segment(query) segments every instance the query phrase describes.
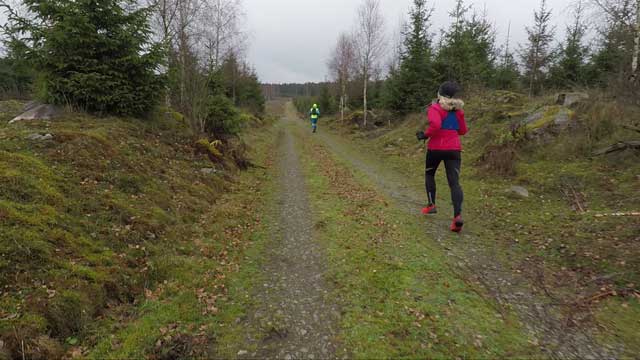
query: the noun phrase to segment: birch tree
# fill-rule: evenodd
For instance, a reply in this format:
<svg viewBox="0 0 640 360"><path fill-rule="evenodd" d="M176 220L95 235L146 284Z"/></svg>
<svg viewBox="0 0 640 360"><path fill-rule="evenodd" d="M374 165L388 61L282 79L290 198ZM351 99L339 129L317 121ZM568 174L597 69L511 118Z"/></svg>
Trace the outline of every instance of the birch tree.
<svg viewBox="0 0 640 360"><path fill-rule="evenodd" d="M363 78L364 126L367 125L368 100L367 96L368 86L372 73L376 70L383 55L385 48L385 38L384 19L381 13L379 0L365 0L358 9L357 18L357 26L354 33L356 53L358 58L360 70Z"/></svg>
<svg viewBox="0 0 640 360"><path fill-rule="evenodd" d="M634 43L634 49L632 59L632 71L631 80L638 80L639 76L639 72L638 65L640 53L640 0L636 0L636 23Z"/></svg>
<svg viewBox="0 0 640 360"><path fill-rule="evenodd" d="M202 17L204 38L203 40L206 56L207 67L211 70L219 68L223 60L232 52L239 54L242 47L242 32L240 22L243 16L242 8L242 4L240 0L207 0L204 9L204 16Z"/></svg>
<svg viewBox="0 0 640 360"><path fill-rule="evenodd" d="M328 65L331 73L335 81L340 93L340 108L341 120L344 120L344 114L348 99L347 91L348 85L351 80L354 70L356 57L353 39L349 34L342 33L339 37Z"/></svg>

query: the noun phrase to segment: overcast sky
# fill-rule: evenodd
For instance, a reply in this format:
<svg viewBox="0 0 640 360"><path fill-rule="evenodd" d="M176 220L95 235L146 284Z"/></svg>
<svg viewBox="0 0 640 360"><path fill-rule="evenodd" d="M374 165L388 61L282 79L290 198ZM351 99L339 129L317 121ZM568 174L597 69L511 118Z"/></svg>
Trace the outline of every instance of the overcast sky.
<svg viewBox="0 0 640 360"><path fill-rule="evenodd" d="M248 59L256 68L262 82L294 82L321 81L325 79L328 73L326 63L338 35L342 31L350 31L355 20L356 9L362 0L244 0L250 36ZM510 20L511 24L512 42L516 43L525 40L525 26L533 22L533 10L539 7L539 0L475 0L469 1L479 12L486 6L489 17L498 30L498 40L500 44L505 40ZM412 0L380 0L387 23L387 32L390 36L398 26L400 19L408 13ZM565 23L569 21L570 6L574 0L547 0L553 11L553 19L560 35L564 33ZM434 27L430 30L435 32L449 24L448 13L454 4L455 0L430 0L429 3L435 5Z"/></svg>

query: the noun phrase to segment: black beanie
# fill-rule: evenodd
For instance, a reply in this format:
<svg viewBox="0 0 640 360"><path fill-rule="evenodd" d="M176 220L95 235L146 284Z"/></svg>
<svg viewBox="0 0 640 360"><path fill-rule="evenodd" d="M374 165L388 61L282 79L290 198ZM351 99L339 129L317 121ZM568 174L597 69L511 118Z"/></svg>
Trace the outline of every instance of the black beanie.
<svg viewBox="0 0 640 360"><path fill-rule="evenodd" d="M459 85L455 82L447 81L442 84L439 89L439 94L444 97L449 98L454 98L458 93L461 90Z"/></svg>

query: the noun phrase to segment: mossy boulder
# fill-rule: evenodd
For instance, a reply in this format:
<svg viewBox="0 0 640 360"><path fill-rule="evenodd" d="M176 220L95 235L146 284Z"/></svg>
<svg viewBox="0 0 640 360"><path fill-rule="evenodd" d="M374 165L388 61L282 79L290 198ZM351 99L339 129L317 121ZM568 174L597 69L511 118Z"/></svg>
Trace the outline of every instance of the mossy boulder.
<svg viewBox="0 0 640 360"><path fill-rule="evenodd" d="M573 106L575 104L586 101L590 98L589 94L581 92L566 92L564 93L560 93L556 95L556 104L567 107Z"/></svg>
<svg viewBox="0 0 640 360"><path fill-rule="evenodd" d="M565 129L575 117L575 112L572 110L563 106L554 105L552 106L546 106L530 115L523 121L529 131L530 129L535 134L543 133L552 128L557 129Z"/></svg>

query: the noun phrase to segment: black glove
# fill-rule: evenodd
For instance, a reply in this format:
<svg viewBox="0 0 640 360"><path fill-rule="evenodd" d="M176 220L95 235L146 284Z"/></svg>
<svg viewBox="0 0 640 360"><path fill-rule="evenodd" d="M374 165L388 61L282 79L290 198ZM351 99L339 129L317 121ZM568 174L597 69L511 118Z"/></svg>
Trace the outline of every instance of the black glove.
<svg viewBox="0 0 640 360"><path fill-rule="evenodd" d="M416 134L417 140L419 141L423 140L427 140L428 138L423 131L417 131Z"/></svg>

